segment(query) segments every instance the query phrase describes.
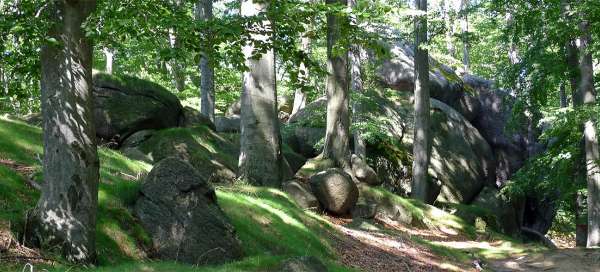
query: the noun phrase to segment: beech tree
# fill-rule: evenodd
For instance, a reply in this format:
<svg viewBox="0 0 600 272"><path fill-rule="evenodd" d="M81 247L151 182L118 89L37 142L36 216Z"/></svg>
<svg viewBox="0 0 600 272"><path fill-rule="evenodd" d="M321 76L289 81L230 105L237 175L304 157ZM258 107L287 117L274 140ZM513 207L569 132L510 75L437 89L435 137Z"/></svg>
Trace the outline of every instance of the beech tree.
<svg viewBox="0 0 600 272"><path fill-rule="evenodd" d="M281 184L285 160L281 153L281 145L280 130L277 107L277 100L275 62L274 50L270 47L264 52L257 52L258 46L268 46L271 39L271 22L265 18L260 22L250 22L248 28L250 35L251 41L247 41L243 49L245 63L248 68L243 75L243 87L241 101L241 150L239 160L239 178L256 185L277 187ZM255 16L265 16L270 3L269 1L244 0L241 4L241 15L246 17Z"/></svg>
<svg viewBox="0 0 600 272"><path fill-rule="evenodd" d="M205 43L203 52L202 52L199 64L199 68L201 77L200 88L200 101L201 114L208 118L213 122L215 121L215 104L214 81L214 68L210 58L212 49L212 34L209 28L205 33ZM197 16L198 20L205 21L213 20L213 0L200 0L197 4Z"/></svg>
<svg viewBox="0 0 600 272"><path fill-rule="evenodd" d="M414 109L414 118L415 122L414 129L413 152L414 159L413 164L413 174L412 189L411 193L413 198L426 201L428 197L428 168L430 159L429 144L430 135L429 130L430 111L429 76L429 59L427 47L427 0L415 0L415 6L422 13L415 17L415 66Z"/></svg>
<svg viewBox="0 0 600 272"><path fill-rule="evenodd" d="M595 123L595 118L591 118L585 121L584 126L585 158L588 194L587 198L588 214L587 248L600 247L600 154L597 133ZM582 12L581 20L579 27L581 34L579 42L579 66L580 78L579 89L580 97L584 105L595 105L596 101L596 94L594 88L594 80L592 55L590 51L592 42L589 23L586 18L588 16Z"/></svg>
<svg viewBox="0 0 600 272"><path fill-rule="evenodd" d="M350 139L349 134L350 119L349 112L349 90L348 67L348 49L344 42L342 35L342 28L348 24L348 18L334 12L327 13L327 72L328 72L326 89L327 97L327 120L325 141L323 153L324 157L332 159L337 166L343 168L351 167L350 162L350 148L349 143ZM327 0L325 4L332 5L339 5L344 7L348 4L348 0Z"/></svg>
<svg viewBox="0 0 600 272"><path fill-rule="evenodd" d="M99 171L92 106L92 44L83 31L82 24L95 8L96 0L56 0L48 3L48 18L51 24L46 41L41 50L41 77L44 153L44 183L38 204L30 218L33 241L42 245L55 245L61 248L65 257L71 262L94 263L96 254L95 249L96 217Z"/></svg>

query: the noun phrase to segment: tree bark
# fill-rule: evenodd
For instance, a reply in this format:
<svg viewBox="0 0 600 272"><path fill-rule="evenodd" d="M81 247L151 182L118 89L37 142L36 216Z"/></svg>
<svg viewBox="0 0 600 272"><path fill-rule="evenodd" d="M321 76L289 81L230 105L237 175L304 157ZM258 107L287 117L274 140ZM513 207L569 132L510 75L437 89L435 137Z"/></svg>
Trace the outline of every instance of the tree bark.
<svg viewBox="0 0 600 272"><path fill-rule="evenodd" d="M364 92L362 76L362 48L358 45L351 45L349 53L350 71L350 91L354 93L360 93ZM363 158L366 158L366 144L359 129L355 130L353 135L354 147L354 154ZM354 123L359 123L363 122L361 116L363 109L362 110L361 99L353 101L352 114ZM357 5L357 0L349 0L349 7L353 8ZM351 18L351 20L356 21L358 18ZM359 22L352 22L357 25Z"/></svg>
<svg viewBox="0 0 600 272"><path fill-rule="evenodd" d="M346 169L351 168L350 159L350 154L349 140L350 142L349 129L350 122L349 115L349 92L348 69L348 48L343 45L342 28L348 24L348 18L330 13L327 16L327 69L328 73L326 90L327 96L327 121L326 134L323 154L325 158L332 159L336 166ZM345 6L348 4L347 0L326 0L327 5L340 5Z"/></svg>
<svg viewBox="0 0 600 272"><path fill-rule="evenodd" d="M463 45L463 64L465 72L468 73L470 70L470 46L468 34L469 31L468 16L469 0L461 0L461 13L462 11L461 22L462 37Z"/></svg>
<svg viewBox="0 0 600 272"><path fill-rule="evenodd" d="M103 48L103 52L105 56L106 63L105 64L105 72L109 74L112 74L113 72L114 54L113 50L112 50L108 48Z"/></svg>
<svg viewBox="0 0 600 272"><path fill-rule="evenodd" d="M600 247L600 155L596 128L595 126L596 118L592 118L585 121L584 126L584 134L587 182L588 195L587 198L588 218L587 237L587 248ZM585 15L581 14L583 19L579 26L581 33L579 45L579 66L580 76L579 93L584 105L595 105L596 101L596 96L594 88L594 81L593 66L591 48L592 39L591 38L589 22L585 19Z"/></svg>
<svg viewBox="0 0 600 272"><path fill-rule="evenodd" d="M444 21L448 29L447 30L445 34L446 43L446 47L449 55L454 56L456 53L453 41L454 30L453 23L450 12L451 12L452 8L452 0L445 0L442 7L443 13Z"/></svg>
<svg viewBox="0 0 600 272"><path fill-rule="evenodd" d="M564 83L565 82L561 82L559 89L559 93L560 105L561 108L565 108L568 107L568 101L566 93L566 87Z"/></svg>
<svg viewBox="0 0 600 272"><path fill-rule="evenodd" d="M166 63L168 69L172 76L173 80L173 85L177 91L182 92L185 88L185 78L182 71L182 66L180 62L175 58L170 60L170 61ZM170 47L175 50L180 50L180 42L177 36L175 29L169 29L168 35Z"/></svg>
<svg viewBox="0 0 600 272"><path fill-rule="evenodd" d="M212 50L212 35L211 30L207 30L206 33L207 42L205 43L205 47L201 55L199 66L201 76L200 89L201 97L200 95L201 105L201 114L208 118L213 122L215 121L215 104L214 81L214 68L211 60ZM209 21L213 19L213 0L200 0L197 4L198 20L205 21Z"/></svg>
<svg viewBox="0 0 600 272"><path fill-rule="evenodd" d="M41 48L41 77L44 153L44 183L41 196L35 210L31 216L30 226L32 240L40 245L53 245L61 247L67 260L80 263L93 263L95 259L95 234L99 168L95 138L95 129L93 124L92 93L92 45L90 39L86 38L81 26L89 14L95 9L96 1L92 0L79 1L71 0L50 1L48 10L50 19L54 24L49 31L49 37L55 39L58 43L46 43Z"/></svg>
<svg viewBox="0 0 600 272"><path fill-rule="evenodd" d="M291 115L293 115L306 106L307 99L307 95L303 89L297 89L295 92L293 106ZM309 70L305 63L300 63L298 78L299 83L304 87L310 84L310 79ZM309 55L311 51L311 39L307 35L307 33L303 33L301 39L301 48L305 54ZM311 18L310 24L313 23Z"/></svg>
<svg viewBox="0 0 600 272"><path fill-rule="evenodd" d="M239 159L239 175L240 179L256 185L279 187L282 181L284 168L284 159L281 153L281 144L277 106L276 78L275 65L275 57L273 49L269 49L258 58L253 58L254 45L249 41L243 48L245 63L249 70L243 73L243 90L241 100L241 151ZM246 17L255 16L267 10L270 1L243 0L241 4L241 15ZM258 32L271 33L271 24L269 20L265 20L259 24L255 24L251 27ZM271 38L270 34L259 33L255 32L251 36L252 40L266 42Z"/></svg>
<svg viewBox="0 0 600 272"><path fill-rule="evenodd" d="M422 201L427 201L429 188L428 169L430 158L430 149L429 145L430 133L430 106L429 81L429 60L427 47L427 0L415 0L416 8L426 14L415 17L415 83L414 96L415 126L414 131L413 154L414 159L413 164L413 168L412 197Z"/></svg>

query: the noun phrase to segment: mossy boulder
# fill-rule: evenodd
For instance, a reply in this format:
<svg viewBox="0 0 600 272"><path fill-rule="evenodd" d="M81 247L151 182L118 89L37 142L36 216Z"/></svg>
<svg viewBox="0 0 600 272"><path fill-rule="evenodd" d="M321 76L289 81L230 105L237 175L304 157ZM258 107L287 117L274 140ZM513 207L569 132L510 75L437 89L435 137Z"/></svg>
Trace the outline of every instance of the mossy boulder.
<svg viewBox="0 0 600 272"><path fill-rule="evenodd" d="M154 250L160 259L178 261L196 265L206 265L227 263L241 258L243 254L241 244L237 237L233 226L218 205L216 193L204 176L199 173L188 163L177 158L167 158L157 163L145 179L141 189L141 196L135 207L135 213L143 226L152 238Z"/></svg>
<svg viewBox="0 0 600 272"><path fill-rule="evenodd" d="M354 207L357 202L359 194L358 188L350 175L342 170L337 168L331 168L311 176L309 181L312 190L324 209L335 214L340 215L346 214Z"/></svg>
<svg viewBox="0 0 600 272"><path fill-rule="evenodd" d="M183 110L183 114L180 119L179 126L184 127L202 126L206 126L216 131L215 124L207 117L203 115L197 110L193 108L186 106Z"/></svg>
<svg viewBox="0 0 600 272"><path fill-rule="evenodd" d="M447 105L437 100L432 99L431 125L430 130L432 137L432 147L429 171L430 176L441 184L441 190L437 200L456 203L468 203L480 192L484 185L493 183L495 177L493 153L489 145L477 130L459 113Z"/></svg>
<svg viewBox="0 0 600 272"><path fill-rule="evenodd" d="M519 221L518 211L508 198L500 193L497 189L490 187L485 187L473 201L470 206L482 209L489 215L492 216L487 217L489 225L495 227L497 231L501 232L508 235L515 236L521 232Z"/></svg>
<svg viewBox="0 0 600 272"><path fill-rule="evenodd" d="M117 76L100 73L94 73L93 78L94 112L94 120L97 137L107 140L115 139L119 142L138 131L146 129L159 129L173 127L177 127L183 114L183 109L178 98L160 85L149 81L129 76Z"/></svg>
<svg viewBox="0 0 600 272"><path fill-rule="evenodd" d="M190 128L174 128L157 131L150 138L138 145L138 149L149 157L155 162L157 162L168 157L176 157L188 162L208 181L212 183L232 183L236 177L239 148L230 141L215 132L211 129L205 126L199 126Z"/></svg>
<svg viewBox="0 0 600 272"><path fill-rule="evenodd" d="M305 164L296 172L295 177L296 178L307 182L309 178L319 172L324 171L335 166L334 162L330 159L324 158L321 155L314 158L307 160Z"/></svg>
<svg viewBox="0 0 600 272"><path fill-rule="evenodd" d="M408 44L403 42L398 42L393 44L388 44L391 54L391 58L382 59L379 66L377 67L376 74L379 80L383 85L399 91L412 92L414 89L414 70L414 46ZM451 68L442 64L431 58L430 57L429 85L431 98L432 97L451 105L455 105L464 94L462 85L462 81Z"/></svg>

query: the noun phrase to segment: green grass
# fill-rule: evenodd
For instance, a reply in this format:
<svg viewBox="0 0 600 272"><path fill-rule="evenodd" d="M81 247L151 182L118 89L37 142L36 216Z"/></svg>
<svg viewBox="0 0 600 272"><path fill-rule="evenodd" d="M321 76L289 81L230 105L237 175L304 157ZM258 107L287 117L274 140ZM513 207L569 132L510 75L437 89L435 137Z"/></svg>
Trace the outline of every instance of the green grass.
<svg viewBox="0 0 600 272"><path fill-rule="evenodd" d="M351 271L338 265L328 237L332 234L328 223L316 215L298 208L285 194L278 190L245 186L235 188L221 187L217 190L219 204L235 226L243 247L246 257L240 261L216 267L196 267L168 262L157 262L148 259L144 250L151 246L151 240L130 212L139 194L140 181L151 168L150 164L129 159L117 151L99 148L101 181L99 188L98 222L96 232L99 267L89 269L61 264L51 267L39 266L51 271L267 271L275 269L284 259L294 256L311 255L322 259L332 271ZM40 162L36 158L36 154L43 153L41 129L16 121L0 118L0 158L9 159L41 170ZM39 193L28 187L20 175L11 169L0 165L0 225L7 224L13 226L22 224L25 212L35 206ZM222 152L221 148L228 148L232 145L225 139L203 127L187 129L169 129L158 132L164 137L181 137L200 152L208 152L220 155L219 159L228 164L233 164L234 159L230 151ZM0 271L22 270L20 265L0 263ZM12 228L16 231L20 228Z"/></svg>

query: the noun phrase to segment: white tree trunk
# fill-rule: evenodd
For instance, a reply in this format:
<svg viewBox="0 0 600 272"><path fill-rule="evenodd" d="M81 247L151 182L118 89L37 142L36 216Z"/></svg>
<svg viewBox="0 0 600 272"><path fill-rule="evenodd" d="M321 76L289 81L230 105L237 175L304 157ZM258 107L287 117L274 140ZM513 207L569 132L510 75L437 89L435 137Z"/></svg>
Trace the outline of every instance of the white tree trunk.
<svg viewBox="0 0 600 272"><path fill-rule="evenodd" d="M114 51L108 48L103 48L103 52L105 56L106 63L105 64L105 72L112 75L113 71L114 55Z"/></svg>
<svg viewBox="0 0 600 272"><path fill-rule="evenodd" d="M595 124L598 120L595 117L586 121L584 125L584 136L588 194L587 198L588 214L587 243L587 248L600 247L600 156L597 133ZM594 88L594 79L591 46L592 41L591 38L589 22L582 15L583 21L579 24L579 28L582 34L579 44L579 64L580 78L579 91L584 105L594 105L596 102L596 96Z"/></svg>
<svg viewBox="0 0 600 272"><path fill-rule="evenodd" d="M201 76L200 89L201 97L200 95L201 105L201 114L208 118L213 122L215 121L215 104L214 81L214 68L211 62L212 46L212 37L209 31L206 36L209 40L206 46L209 48L205 48L201 56L199 66ZM197 4L198 20L205 21L213 20L213 0L200 0Z"/></svg>
<svg viewBox="0 0 600 272"><path fill-rule="evenodd" d="M95 8L95 1L90 0L82 1L50 1L49 13L50 19L56 23L49 32L49 36L59 41L59 45L45 44L41 51L41 80L44 139L44 183L41 196L30 222L32 233L29 237L42 245L55 245L62 248L66 259L73 262L93 263L95 259L96 214L99 176L99 164L95 141L95 130L93 122L92 95L92 45L90 40L86 38L81 27L86 18Z"/></svg>
<svg viewBox="0 0 600 272"><path fill-rule="evenodd" d="M427 19L426 15L422 15L415 18L415 81L414 100L415 122L413 148L413 168L412 197L425 202L428 198L429 183L428 176L428 169L430 158L430 150L429 146L430 132L430 106L429 81L429 63L428 50L423 46L427 46ZM427 13L427 0L415 0L416 8L423 12Z"/></svg>
<svg viewBox="0 0 600 272"><path fill-rule="evenodd" d="M285 160L281 153L281 144L277 106L276 76L274 51L270 48L257 59L251 57L255 49L251 41L242 48L246 60L245 64L250 69L243 74L243 90L241 100L241 150L239 160L239 178L256 185L279 187L284 175ZM241 15L247 17L254 16L268 8L269 1L256 2L255 0L243 0L241 4ZM267 20L252 26L255 30L271 33L271 22ZM251 35L252 40L267 42L271 38L270 34L255 33Z"/></svg>
<svg viewBox="0 0 600 272"><path fill-rule="evenodd" d="M362 48L358 45L352 45L349 52L350 80L350 92L362 93L364 90L362 76L362 69L361 65L362 57ZM356 130L353 135L354 147L354 154L363 158L366 158L366 144L361 134L361 130ZM352 120L359 123L363 121L360 117L362 113L362 108L361 101L359 100L353 102L352 112L353 116ZM357 5L357 0L349 0L349 7L352 8ZM354 24L358 24L357 18L351 18Z"/></svg>
<svg viewBox="0 0 600 272"><path fill-rule="evenodd" d="M293 115L305 107L307 100L307 94L301 89L295 90L294 101L291 115ZM299 69L298 80L302 86L306 86L310 84L310 77L309 70L305 63L301 62ZM311 39L307 35L307 33L303 33L301 39L301 49L308 55L311 51Z"/></svg>
<svg viewBox="0 0 600 272"><path fill-rule="evenodd" d="M468 38L469 27L468 20L468 16L469 0L461 0L461 10L463 13L461 17L461 26L463 41L463 64L465 72L468 73L470 70L470 44Z"/></svg>
<svg viewBox="0 0 600 272"><path fill-rule="evenodd" d="M445 34L446 46L446 48L448 52L448 54L454 57L455 53L455 49L453 41L454 29L454 23L451 17L452 5L452 1L450 0L445 0L442 7L444 21L448 29L447 30Z"/></svg>
<svg viewBox="0 0 600 272"><path fill-rule="evenodd" d="M346 169L351 168L350 159L351 154L349 144L350 138L349 127L350 123L349 114L349 93L348 70L348 48L343 48L342 24L347 24L348 18L334 14L327 14L327 69L328 73L326 90L327 94L327 121L326 134L323 154L325 158L332 159L338 167ZM337 4L347 6L347 0L327 0L326 3L330 5Z"/></svg>

